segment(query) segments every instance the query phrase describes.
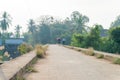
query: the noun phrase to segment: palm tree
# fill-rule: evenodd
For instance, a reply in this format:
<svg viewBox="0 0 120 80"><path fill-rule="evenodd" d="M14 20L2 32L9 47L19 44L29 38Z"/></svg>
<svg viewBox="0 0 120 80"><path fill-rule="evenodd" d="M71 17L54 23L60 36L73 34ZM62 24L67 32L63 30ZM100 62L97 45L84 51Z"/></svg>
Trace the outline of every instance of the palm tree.
<svg viewBox="0 0 120 80"><path fill-rule="evenodd" d="M10 15L6 12L5 11L2 15L0 22L0 26L4 34L5 29L6 31L7 29L11 23L11 19L12 19Z"/></svg>
<svg viewBox="0 0 120 80"><path fill-rule="evenodd" d="M16 34L16 38L20 38L20 29L23 28L19 25L17 25L16 27L15 25Z"/></svg>
<svg viewBox="0 0 120 80"><path fill-rule="evenodd" d="M37 29L36 26L36 25L33 19L30 19L28 25L28 32L32 33L31 34L32 39L33 37L32 45L34 45L36 41L33 39L37 36L35 36L37 30L35 29Z"/></svg>
<svg viewBox="0 0 120 80"><path fill-rule="evenodd" d="M28 25L28 29L29 31L27 32L31 32L33 35L36 30L36 26L35 23L33 19L30 19Z"/></svg>

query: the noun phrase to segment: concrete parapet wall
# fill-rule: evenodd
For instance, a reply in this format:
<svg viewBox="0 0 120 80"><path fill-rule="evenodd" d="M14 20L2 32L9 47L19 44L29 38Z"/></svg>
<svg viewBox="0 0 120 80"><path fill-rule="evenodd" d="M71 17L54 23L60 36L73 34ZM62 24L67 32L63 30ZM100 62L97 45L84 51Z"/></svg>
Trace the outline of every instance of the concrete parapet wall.
<svg viewBox="0 0 120 80"><path fill-rule="evenodd" d="M120 55L110 53L98 51L94 50L94 56L97 56L101 54L103 55L103 59L113 62L115 58L119 58L120 60ZM76 50L77 51L81 51L83 54L87 49L88 51L88 49L76 47L70 46L65 46L65 47Z"/></svg>
<svg viewBox="0 0 120 80"><path fill-rule="evenodd" d="M25 70L28 65L29 67L32 63L32 60L33 62L36 58L36 55L34 51L33 51L29 53L27 53L21 56L7 62L4 62L1 66L2 70L4 74L7 79L8 80L16 80L16 79L18 76L21 77L25 74L26 70Z"/></svg>

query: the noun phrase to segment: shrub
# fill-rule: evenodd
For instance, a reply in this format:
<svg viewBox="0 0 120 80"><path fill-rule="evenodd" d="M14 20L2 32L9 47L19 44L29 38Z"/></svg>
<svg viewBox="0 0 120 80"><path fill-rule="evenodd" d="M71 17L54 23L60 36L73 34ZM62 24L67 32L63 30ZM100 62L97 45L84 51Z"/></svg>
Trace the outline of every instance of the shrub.
<svg viewBox="0 0 120 80"><path fill-rule="evenodd" d="M19 53L20 51L20 54L24 54L27 53L27 44L23 43L25 44L21 44L18 48Z"/></svg>
<svg viewBox="0 0 120 80"><path fill-rule="evenodd" d="M97 54L96 58L97 57L99 59L104 58L104 55L102 54Z"/></svg>
<svg viewBox="0 0 120 80"><path fill-rule="evenodd" d="M20 54L24 54L33 50L33 47L32 46L25 43L21 44L18 48L18 52L19 50Z"/></svg>
<svg viewBox="0 0 120 80"><path fill-rule="evenodd" d="M44 48L40 45L36 45L36 51L37 57L42 58L45 56L45 52Z"/></svg>
<svg viewBox="0 0 120 80"><path fill-rule="evenodd" d="M113 63L116 64L120 64L120 58L114 58Z"/></svg>
<svg viewBox="0 0 120 80"><path fill-rule="evenodd" d="M86 54L92 56L94 56L94 49L93 48L89 48L86 50Z"/></svg>
<svg viewBox="0 0 120 80"><path fill-rule="evenodd" d="M41 58L45 57L44 56L44 50L40 49L37 49L37 53L36 51L38 57Z"/></svg>

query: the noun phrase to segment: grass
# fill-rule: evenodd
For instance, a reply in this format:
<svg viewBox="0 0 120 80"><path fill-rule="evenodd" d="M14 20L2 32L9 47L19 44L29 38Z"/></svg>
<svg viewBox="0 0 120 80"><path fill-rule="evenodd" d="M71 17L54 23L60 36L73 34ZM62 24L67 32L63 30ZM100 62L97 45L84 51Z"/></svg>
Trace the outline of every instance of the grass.
<svg viewBox="0 0 120 80"><path fill-rule="evenodd" d="M102 54L98 54L95 56L99 59L105 58L104 57L104 55Z"/></svg>
<svg viewBox="0 0 120 80"><path fill-rule="evenodd" d="M32 67L34 66L29 66L26 68L26 72L30 72L28 73L33 72L39 72L37 70Z"/></svg>
<svg viewBox="0 0 120 80"><path fill-rule="evenodd" d="M38 58L36 58L38 57L34 58L31 62L32 66L33 65L37 62Z"/></svg>
<svg viewBox="0 0 120 80"><path fill-rule="evenodd" d="M25 78L18 76L17 77L16 75L15 80L25 80Z"/></svg>
<svg viewBox="0 0 120 80"><path fill-rule="evenodd" d="M116 58L118 57L114 58L113 63L116 64L120 64L120 58Z"/></svg>
<svg viewBox="0 0 120 80"><path fill-rule="evenodd" d="M86 50L85 49L85 54L92 56L94 56L94 49L91 47L89 48Z"/></svg>
<svg viewBox="0 0 120 80"><path fill-rule="evenodd" d="M44 58L46 54L47 48L48 50L48 45L43 45L45 46L40 45L36 45L36 53L38 58Z"/></svg>

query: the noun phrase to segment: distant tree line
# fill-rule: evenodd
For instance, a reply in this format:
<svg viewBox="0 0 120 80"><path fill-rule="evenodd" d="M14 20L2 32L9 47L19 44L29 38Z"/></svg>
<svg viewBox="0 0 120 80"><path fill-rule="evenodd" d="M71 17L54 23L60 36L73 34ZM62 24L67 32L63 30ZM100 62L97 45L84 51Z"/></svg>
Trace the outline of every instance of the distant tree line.
<svg viewBox="0 0 120 80"><path fill-rule="evenodd" d="M97 50L114 53L120 53L120 20L120 16L117 17L115 21L112 22L110 28L108 29L104 29L102 25L98 24L95 24L92 26L87 25L88 21L89 23L89 18L85 15L82 14L77 11L75 11L71 13L70 17L66 17L66 18L62 20L63 19L58 19L52 16L46 15L42 16L39 18L35 20L34 19L30 19L28 22L28 32L27 30L24 34L23 32L24 39L26 42L33 45L38 44L49 44L47 43L53 44L57 43L56 40L58 38L65 38L66 40L66 45L70 45L79 47L86 48L92 47ZM6 34L5 32L11 23L12 19L8 13L6 12L4 12L0 20L0 27L2 31L0 35L1 38L3 38L3 34L5 35L9 35L6 37L9 37L11 35L13 35L13 33ZM20 31L22 27L23 26L18 25L16 26L15 27L15 37L18 38L20 37Z"/></svg>
<svg viewBox="0 0 120 80"><path fill-rule="evenodd" d="M28 32L24 33L25 41L33 45L36 44L43 44L52 43L52 44L56 43L56 38L65 38L66 40L66 45L70 45L79 47L86 48L92 47L97 50L102 51L114 53L120 53L120 45L119 47L120 41L120 17L119 15L115 21L111 23L111 25L109 29L104 29L102 25L98 24L94 24L93 26L88 26L87 23L89 22L89 18L86 16L82 14L77 11L74 11L70 16L63 20L58 19L53 17L54 16L47 16L49 15L42 16L36 20L30 19L28 23Z"/></svg>

